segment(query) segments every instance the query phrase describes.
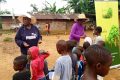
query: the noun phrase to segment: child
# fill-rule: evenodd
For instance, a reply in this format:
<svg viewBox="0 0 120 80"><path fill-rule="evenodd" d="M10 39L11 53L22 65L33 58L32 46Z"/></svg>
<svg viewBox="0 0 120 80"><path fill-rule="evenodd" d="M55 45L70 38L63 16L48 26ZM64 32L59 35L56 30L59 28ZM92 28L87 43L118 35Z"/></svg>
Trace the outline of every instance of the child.
<svg viewBox="0 0 120 80"><path fill-rule="evenodd" d="M84 42L83 45L83 49L86 50L90 45L90 43L88 42Z"/></svg>
<svg viewBox="0 0 120 80"><path fill-rule="evenodd" d="M103 38L101 36L102 28L98 26L98 27L95 28L94 33L96 36L94 43L97 44L98 44L99 41L103 41Z"/></svg>
<svg viewBox="0 0 120 80"><path fill-rule="evenodd" d="M82 80L80 79L83 73L84 69L84 61L83 56L81 51L81 47L76 47L76 48L73 53L77 55L77 59L78 71L78 80ZM82 56L82 60L81 58Z"/></svg>
<svg viewBox="0 0 120 80"><path fill-rule="evenodd" d="M82 77L82 80L97 80L97 75L99 75L103 77L107 75L109 71L109 68L112 63L112 57L109 51L104 48L99 46L100 45L93 45L91 46L85 50L84 55L86 59L87 62L86 67L86 68Z"/></svg>
<svg viewBox="0 0 120 80"><path fill-rule="evenodd" d="M49 53L47 52L42 52L40 56L39 53L39 48L36 46L32 46L34 47L29 48L28 52L28 56L31 61L30 64L32 76L32 80L46 80L45 75L43 70L44 68L44 59L48 57L49 55Z"/></svg>
<svg viewBox="0 0 120 80"><path fill-rule="evenodd" d="M99 41L97 45L102 46L100 47L105 47L105 42L103 41Z"/></svg>
<svg viewBox="0 0 120 80"><path fill-rule="evenodd" d="M72 61L72 80L75 80L77 77L78 68L77 65L77 56L76 55L72 53L74 47L75 50L74 46L75 48L74 41L70 40L72 41L66 41L67 49L67 54L68 52L70 56Z"/></svg>
<svg viewBox="0 0 120 80"><path fill-rule="evenodd" d="M89 42L90 45L94 44L92 43L92 39L89 37L85 37L84 42Z"/></svg>
<svg viewBox="0 0 120 80"><path fill-rule="evenodd" d="M44 70L43 68L44 72L45 76L46 76L46 80L49 80L49 76L48 75L49 73L47 60L44 60ZM46 52L44 50L40 50L39 53L40 56L41 54L42 53Z"/></svg>
<svg viewBox="0 0 120 80"><path fill-rule="evenodd" d="M54 72L53 79L51 80L71 80L72 72L72 63L71 59L69 55L66 51L66 46L67 48L66 43L66 41L62 40L59 40L56 45L56 46L58 53L62 56L58 58L56 62Z"/></svg>
<svg viewBox="0 0 120 80"><path fill-rule="evenodd" d="M46 76L46 80L49 80L49 76L48 73L49 75L48 64L46 60L44 60L44 70L43 68L44 72L45 76Z"/></svg>
<svg viewBox="0 0 120 80"><path fill-rule="evenodd" d="M30 71L26 69L26 67L27 61L28 61L26 56L22 55L20 56L19 56L15 58L13 63L14 65L14 70L16 71L20 71L16 73L13 75L13 80L30 80Z"/></svg>
<svg viewBox="0 0 120 80"><path fill-rule="evenodd" d="M102 47L105 47L105 43L102 37L101 38L102 29L99 25L98 27L96 27L94 31L94 35L96 36L95 39L94 44L96 44ZM104 79L100 76L98 76L98 80L102 80Z"/></svg>

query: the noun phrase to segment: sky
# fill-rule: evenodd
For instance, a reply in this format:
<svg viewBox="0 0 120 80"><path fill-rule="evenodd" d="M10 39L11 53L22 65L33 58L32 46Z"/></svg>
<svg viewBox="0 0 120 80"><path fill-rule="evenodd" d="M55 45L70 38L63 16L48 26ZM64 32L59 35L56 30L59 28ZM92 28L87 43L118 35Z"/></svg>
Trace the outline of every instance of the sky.
<svg viewBox="0 0 120 80"><path fill-rule="evenodd" d="M10 11L15 13L16 14L23 14L27 12L32 10L32 7L31 9L30 4L36 4L39 8L40 9L44 8L43 2L44 4L45 2L45 0L6 0L8 2L6 3L2 3L1 5L1 9L4 10L6 9ZM57 7L60 8L66 5L66 2L62 0L46 0L48 2L52 4L55 2L56 2Z"/></svg>

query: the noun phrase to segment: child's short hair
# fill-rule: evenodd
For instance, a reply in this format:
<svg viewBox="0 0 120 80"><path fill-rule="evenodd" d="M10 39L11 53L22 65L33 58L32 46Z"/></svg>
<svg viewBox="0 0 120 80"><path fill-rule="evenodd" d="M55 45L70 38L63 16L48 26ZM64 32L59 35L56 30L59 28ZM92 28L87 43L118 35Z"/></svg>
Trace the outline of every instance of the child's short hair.
<svg viewBox="0 0 120 80"><path fill-rule="evenodd" d="M62 51L66 51L66 41L64 40L60 40L56 43L56 47L60 49Z"/></svg>
<svg viewBox="0 0 120 80"><path fill-rule="evenodd" d="M27 56L23 55L17 57L13 60L19 65L21 65L25 68L28 61Z"/></svg>
<svg viewBox="0 0 120 80"><path fill-rule="evenodd" d="M77 55L77 59L80 60L80 56L82 55L81 49L78 47L74 47L74 50L71 52Z"/></svg>
<svg viewBox="0 0 120 80"><path fill-rule="evenodd" d="M97 44L102 47L105 47L105 42L103 41L99 41Z"/></svg>
<svg viewBox="0 0 120 80"><path fill-rule="evenodd" d="M76 47L77 46L77 42L74 40L68 40L70 41L66 41L67 49L67 51L72 51L73 47Z"/></svg>
<svg viewBox="0 0 120 80"><path fill-rule="evenodd" d="M102 28L99 26L94 29L99 33L103 32L102 31Z"/></svg>
<svg viewBox="0 0 120 80"><path fill-rule="evenodd" d="M83 48L86 50L90 45L90 43L88 42L84 42L83 44Z"/></svg>
<svg viewBox="0 0 120 80"><path fill-rule="evenodd" d="M89 66L90 65L97 64L98 63L105 64L109 62L111 58L111 55L109 51L103 47L101 47L98 45L92 45L86 49L84 53L84 55Z"/></svg>
<svg viewBox="0 0 120 80"><path fill-rule="evenodd" d="M78 46L78 50L79 48L81 52L81 54L84 50L82 46Z"/></svg>

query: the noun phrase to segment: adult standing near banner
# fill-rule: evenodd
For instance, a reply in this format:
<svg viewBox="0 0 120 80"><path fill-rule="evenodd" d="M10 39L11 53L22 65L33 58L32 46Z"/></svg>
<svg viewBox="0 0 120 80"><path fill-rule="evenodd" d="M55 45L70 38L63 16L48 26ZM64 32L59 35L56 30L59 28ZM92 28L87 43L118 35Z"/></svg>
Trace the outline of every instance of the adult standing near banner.
<svg viewBox="0 0 120 80"><path fill-rule="evenodd" d="M80 38L85 38L86 35L85 34L84 28L83 24L87 19L85 15L86 14L79 14L77 19L76 19L74 24L73 25L70 33L69 40L76 40L79 44Z"/></svg>
<svg viewBox="0 0 120 80"><path fill-rule="evenodd" d="M18 19L22 24L22 25L18 31L15 37L15 41L18 46L19 48L20 46L21 53L25 55L27 55L27 52L28 48L29 48L33 46L37 46L40 41L41 43L42 37L38 29L35 25L32 25L36 23L36 18L28 14L24 14L26 15L20 16L19 15Z"/></svg>

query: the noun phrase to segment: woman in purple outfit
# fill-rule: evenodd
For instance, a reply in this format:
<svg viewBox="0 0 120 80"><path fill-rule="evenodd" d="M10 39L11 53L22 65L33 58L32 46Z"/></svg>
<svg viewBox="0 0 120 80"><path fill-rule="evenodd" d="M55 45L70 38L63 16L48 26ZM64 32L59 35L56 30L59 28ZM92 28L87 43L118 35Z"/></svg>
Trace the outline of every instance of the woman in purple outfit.
<svg viewBox="0 0 120 80"><path fill-rule="evenodd" d="M86 36L84 31L84 27L83 24L87 19L84 14L80 14L73 25L71 29L70 36L69 35L69 40L76 40L79 44L80 38L85 38Z"/></svg>

